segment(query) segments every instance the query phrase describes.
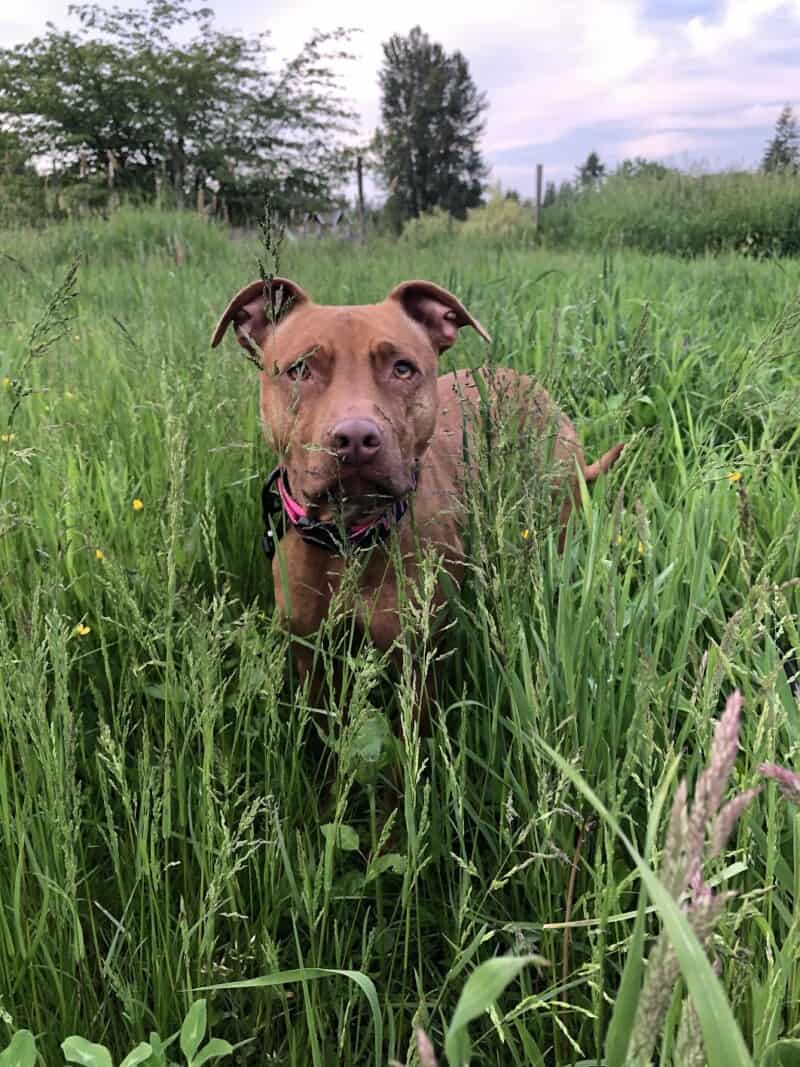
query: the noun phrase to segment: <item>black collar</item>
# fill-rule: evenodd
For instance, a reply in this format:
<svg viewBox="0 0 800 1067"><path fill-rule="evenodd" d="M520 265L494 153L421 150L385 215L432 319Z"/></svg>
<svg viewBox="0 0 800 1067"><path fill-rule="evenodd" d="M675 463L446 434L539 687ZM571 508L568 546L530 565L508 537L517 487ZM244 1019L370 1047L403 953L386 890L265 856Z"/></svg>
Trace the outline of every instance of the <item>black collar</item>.
<svg viewBox="0 0 800 1067"><path fill-rule="evenodd" d="M272 559L275 554L278 540L288 526L294 528L306 543L314 545L332 553L346 555L356 551L362 551L385 542L390 536L392 530L402 519L409 507L409 500L407 496L394 500L386 511L375 520L366 525L356 526L347 531L335 523L315 521L302 514L297 513L303 510L291 496L285 467L278 465L272 472L264 484L261 495L264 530L262 545L268 559ZM281 529L277 529L272 519L279 514L282 518ZM418 476L414 472L412 492L416 487Z"/></svg>

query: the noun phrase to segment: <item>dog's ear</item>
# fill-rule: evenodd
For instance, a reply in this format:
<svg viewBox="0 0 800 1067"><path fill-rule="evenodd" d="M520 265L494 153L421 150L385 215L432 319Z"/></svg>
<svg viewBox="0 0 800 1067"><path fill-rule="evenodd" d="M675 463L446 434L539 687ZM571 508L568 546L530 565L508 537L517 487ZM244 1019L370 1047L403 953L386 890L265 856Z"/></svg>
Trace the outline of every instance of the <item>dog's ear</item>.
<svg viewBox="0 0 800 1067"><path fill-rule="evenodd" d="M451 347L456 341L459 328L469 325L474 328L485 341L490 342L491 337L478 320L474 318L454 295L445 289L428 281L413 280L401 283L388 295L387 300L393 300L401 304L406 313L426 329L436 352L441 353Z"/></svg>
<svg viewBox="0 0 800 1067"><path fill-rule="evenodd" d="M260 280L253 282L238 292L229 303L212 334L211 346L216 347L222 339L229 325L233 323L237 339L242 346L250 350L254 346L260 349L269 327L278 323L296 305L309 302L307 294L292 280L276 277L266 282Z"/></svg>

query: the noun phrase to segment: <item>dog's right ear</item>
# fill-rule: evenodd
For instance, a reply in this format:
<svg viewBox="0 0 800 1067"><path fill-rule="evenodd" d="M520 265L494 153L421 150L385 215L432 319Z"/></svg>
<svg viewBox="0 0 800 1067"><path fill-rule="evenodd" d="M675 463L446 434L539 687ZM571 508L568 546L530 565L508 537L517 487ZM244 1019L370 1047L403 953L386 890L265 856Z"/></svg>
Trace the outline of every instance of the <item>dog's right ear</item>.
<svg viewBox="0 0 800 1067"><path fill-rule="evenodd" d="M238 292L229 303L212 334L211 346L216 347L222 339L230 323L233 323L237 339L242 346L249 350L255 347L260 350L269 328L275 325L297 305L309 302L309 298L299 285L288 279L276 277L266 282L260 280L253 282Z"/></svg>

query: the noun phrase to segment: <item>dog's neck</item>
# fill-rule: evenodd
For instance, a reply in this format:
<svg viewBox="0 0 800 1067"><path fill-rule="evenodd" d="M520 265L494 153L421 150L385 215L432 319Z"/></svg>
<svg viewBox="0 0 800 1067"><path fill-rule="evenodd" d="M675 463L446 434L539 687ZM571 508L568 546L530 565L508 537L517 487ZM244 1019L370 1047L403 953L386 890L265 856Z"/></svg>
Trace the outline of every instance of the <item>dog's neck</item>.
<svg viewBox="0 0 800 1067"><path fill-rule="evenodd" d="M285 467L278 465L272 472L262 488L262 515L264 524L263 547L268 558L274 558L280 533L272 519L282 515L285 526L295 530L304 542L330 552L342 555L371 548L388 540L392 531L400 522L409 508L411 493L396 499L377 517L345 527L341 524L314 520L309 516L306 508L292 496ZM417 470L412 473L412 494L417 484Z"/></svg>

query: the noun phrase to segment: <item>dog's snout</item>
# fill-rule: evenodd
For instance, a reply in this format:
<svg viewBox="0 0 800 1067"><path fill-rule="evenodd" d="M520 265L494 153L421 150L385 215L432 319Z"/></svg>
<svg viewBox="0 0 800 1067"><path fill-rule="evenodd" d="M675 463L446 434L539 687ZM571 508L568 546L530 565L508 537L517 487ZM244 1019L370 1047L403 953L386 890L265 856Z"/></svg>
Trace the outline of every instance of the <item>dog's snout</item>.
<svg viewBox="0 0 800 1067"><path fill-rule="evenodd" d="M334 427L331 434L333 448L341 462L355 465L367 463L375 457L382 447L383 437L380 428L371 418L351 418L338 422Z"/></svg>

